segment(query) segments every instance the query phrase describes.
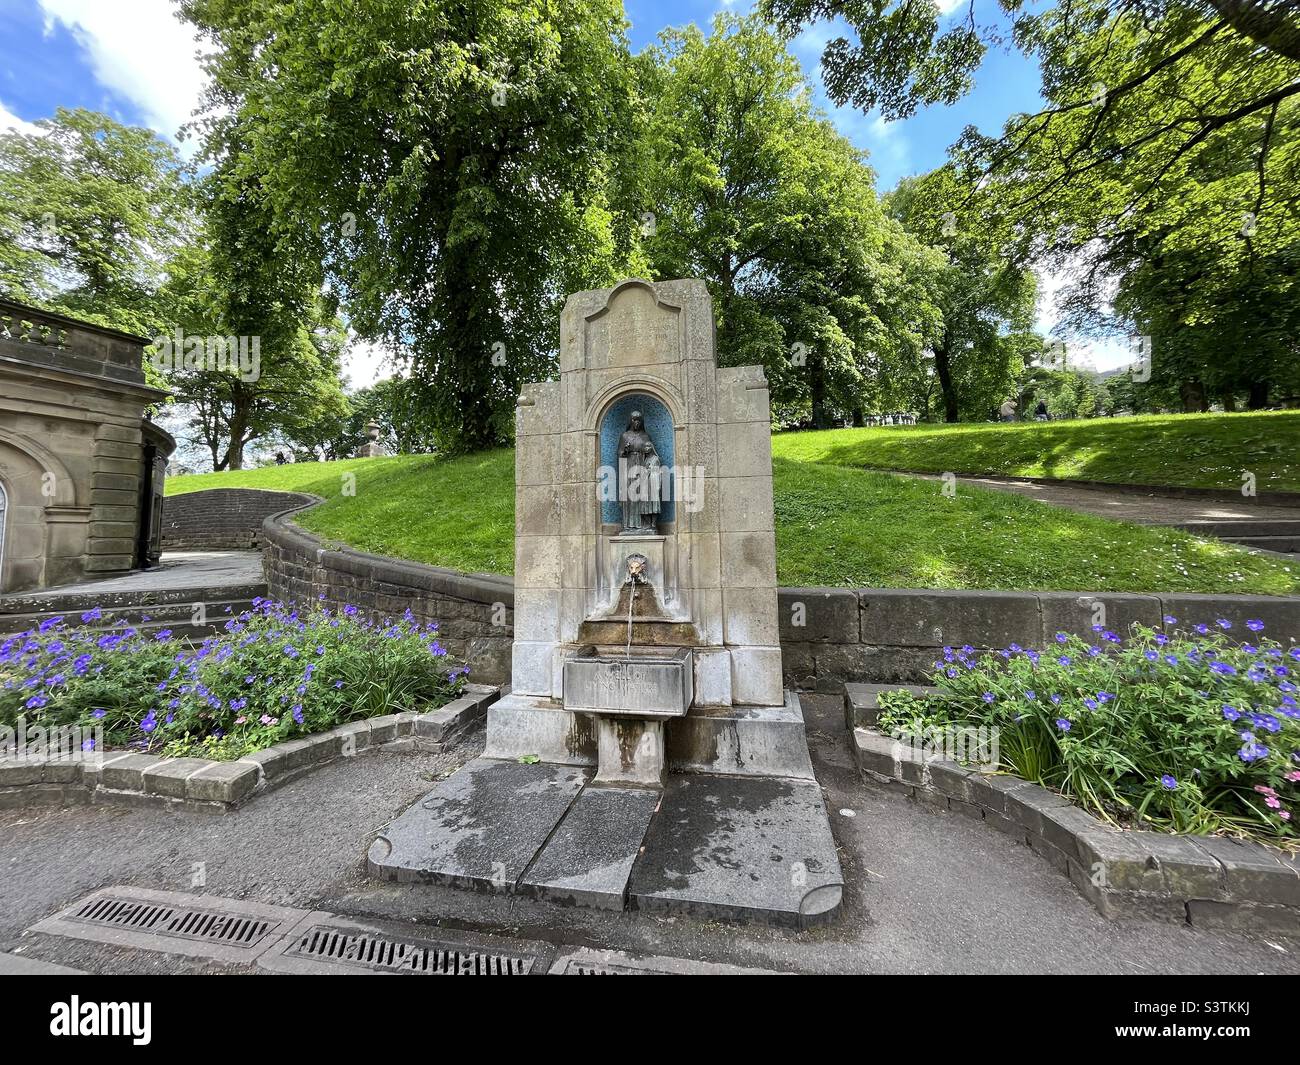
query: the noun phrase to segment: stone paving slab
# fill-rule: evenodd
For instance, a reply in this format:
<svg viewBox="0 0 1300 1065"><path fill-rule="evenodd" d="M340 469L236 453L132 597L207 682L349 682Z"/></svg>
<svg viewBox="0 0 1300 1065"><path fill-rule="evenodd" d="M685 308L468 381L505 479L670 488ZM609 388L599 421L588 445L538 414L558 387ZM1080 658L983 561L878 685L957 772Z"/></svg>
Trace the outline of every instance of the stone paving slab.
<svg viewBox="0 0 1300 1065"><path fill-rule="evenodd" d="M73 596L107 597L113 595L164 591L177 588L195 588L208 590L210 599L221 589L265 583L261 552L257 550L164 552L159 566L146 570L138 570L121 576L73 583L52 588L0 597L0 604L20 600L46 601Z"/></svg>
<svg viewBox="0 0 1300 1065"><path fill-rule="evenodd" d="M367 867L372 876L403 882L424 882L484 890L510 890L516 884L588 780L590 772L579 767L539 763L534 764L477 758L449 777L380 832L368 851Z"/></svg>
<svg viewBox="0 0 1300 1065"><path fill-rule="evenodd" d="M659 814L651 825L643 853L634 866L629 887L629 905L638 910L696 914L733 920L756 919L802 927L832 917L842 898L843 878L819 785L814 781L764 777L745 778L684 774L670 777Z"/></svg>
<svg viewBox="0 0 1300 1065"><path fill-rule="evenodd" d="M624 908L629 875L662 795L658 790L623 787L588 786L583 790L519 884L521 892L554 901L619 910Z"/></svg>

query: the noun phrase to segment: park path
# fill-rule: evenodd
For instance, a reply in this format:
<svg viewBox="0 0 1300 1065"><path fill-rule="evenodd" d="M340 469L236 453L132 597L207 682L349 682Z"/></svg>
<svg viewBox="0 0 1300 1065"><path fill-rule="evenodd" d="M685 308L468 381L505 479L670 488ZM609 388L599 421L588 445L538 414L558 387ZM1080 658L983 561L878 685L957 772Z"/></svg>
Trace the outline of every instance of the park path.
<svg viewBox="0 0 1300 1065"><path fill-rule="evenodd" d="M1131 490L1047 484L1020 479L969 475L957 475L958 485L971 485L1018 495L1087 514L1142 524L1180 526L1190 523L1233 521L1270 522L1300 521L1300 506L1261 505L1244 498L1240 502L1185 496L1141 493ZM883 471L930 480L941 480L941 475Z"/></svg>

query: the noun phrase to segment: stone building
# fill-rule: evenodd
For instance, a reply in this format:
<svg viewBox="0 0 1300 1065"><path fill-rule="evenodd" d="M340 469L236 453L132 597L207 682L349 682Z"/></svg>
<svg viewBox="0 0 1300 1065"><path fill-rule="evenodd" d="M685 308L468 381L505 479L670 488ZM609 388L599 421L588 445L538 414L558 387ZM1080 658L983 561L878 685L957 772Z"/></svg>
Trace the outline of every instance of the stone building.
<svg viewBox="0 0 1300 1065"><path fill-rule="evenodd" d="M16 592L117 575L158 561L163 477L176 441L144 418L145 408L165 398L166 393L146 384L141 362L147 339L0 299L0 592Z"/></svg>

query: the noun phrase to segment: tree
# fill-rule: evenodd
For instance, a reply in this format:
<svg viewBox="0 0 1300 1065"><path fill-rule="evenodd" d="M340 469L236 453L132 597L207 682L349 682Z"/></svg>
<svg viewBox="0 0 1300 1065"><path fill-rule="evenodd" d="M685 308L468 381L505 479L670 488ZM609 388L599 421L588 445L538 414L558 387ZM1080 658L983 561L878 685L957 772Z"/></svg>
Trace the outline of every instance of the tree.
<svg viewBox="0 0 1300 1065"><path fill-rule="evenodd" d="M417 415L447 449L479 448L508 438L518 384L547 376L554 368L554 320L566 292L615 279L633 240L632 219L620 217L613 174L631 128L630 66L620 5L612 0L474 0L452 5L423 0L372 0L368 4L292 5L273 0L181 0L182 14L215 43L203 130L206 157L224 161L238 185L258 190L272 236L301 262L323 263L356 334L408 354Z"/></svg>
<svg viewBox="0 0 1300 1065"><path fill-rule="evenodd" d="M1005 190L992 205L1015 230L1028 260L1076 274L1067 325L1111 331L1124 328L1151 336L1155 379L1183 395L1187 409L1201 409L1215 391L1243 391L1259 407L1295 360L1294 297L1298 189L1297 103L1300 99L1300 8L1270 0L1060 0L1046 8L999 0L1016 47L1040 60L1044 107L1012 118L998 137L968 129L951 153L973 194L980 178ZM1007 35L997 27L977 28L972 10L943 24L929 4L770 0L763 6L789 31L834 9L858 32L856 45L841 37L829 43L823 62L831 97L898 118L933 102L951 102L967 91L987 48Z"/></svg>
<svg viewBox="0 0 1300 1065"><path fill-rule="evenodd" d="M811 93L796 59L758 18L718 15L708 36L694 26L665 31L641 63L643 94L649 103L645 186L653 224L642 241L654 276L697 276L708 281L718 320L719 361L724 365L764 364L777 410L792 418L802 411L818 427L879 401L879 368L907 339L911 307L896 287L911 278L901 261L915 252L910 237L883 217L867 162L811 104Z"/></svg>
<svg viewBox="0 0 1300 1065"><path fill-rule="evenodd" d="M188 169L171 145L148 130L124 126L103 114L59 108L53 118L38 121L39 133L0 132L0 291L10 298L137 334L154 335L167 320L167 303L159 298L169 262L190 237L195 221Z"/></svg>
<svg viewBox="0 0 1300 1065"><path fill-rule="evenodd" d="M979 211L966 210L965 186L953 167L947 165L917 179L904 179L886 199L887 210L920 239L942 247L946 258L933 285L931 300L938 312L929 337L934 370L942 399L944 420L983 419L1015 390L1015 383L1023 368L1042 351L1042 341L1032 330L1037 285L1033 273L1017 261L1016 252L1005 231L986 225Z"/></svg>
<svg viewBox="0 0 1300 1065"><path fill-rule="evenodd" d="M372 422L379 426L378 443L390 454L418 454L436 450L435 442L412 431L408 415L407 381L400 378L386 378L347 396L347 410L297 428L284 439L300 461L329 461L353 457L358 447L368 439L367 425Z"/></svg>

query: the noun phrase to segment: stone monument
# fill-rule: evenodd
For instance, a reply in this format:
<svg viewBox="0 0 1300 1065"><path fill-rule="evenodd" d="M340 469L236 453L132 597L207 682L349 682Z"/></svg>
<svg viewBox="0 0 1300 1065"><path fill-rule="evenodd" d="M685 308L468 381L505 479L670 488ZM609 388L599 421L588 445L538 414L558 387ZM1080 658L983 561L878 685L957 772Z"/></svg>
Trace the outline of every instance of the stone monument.
<svg viewBox="0 0 1300 1065"><path fill-rule="evenodd" d="M382 875L480 887L493 809L512 810L495 859L512 890L589 903L808 920L834 911L840 900L840 872L818 786L813 778L798 698L783 691L778 636L769 400L761 367L717 368L711 299L703 281L629 282L570 296L562 313L559 380L524 386L517 408L515 609L511 691L488 709L486 753L398 820L371 848L370 868ZM471 861L461 839L470 794L481 800ZM720 832L733 858L719 862ZM535 834L522 833L522 821L536 816Z"/></svg>

